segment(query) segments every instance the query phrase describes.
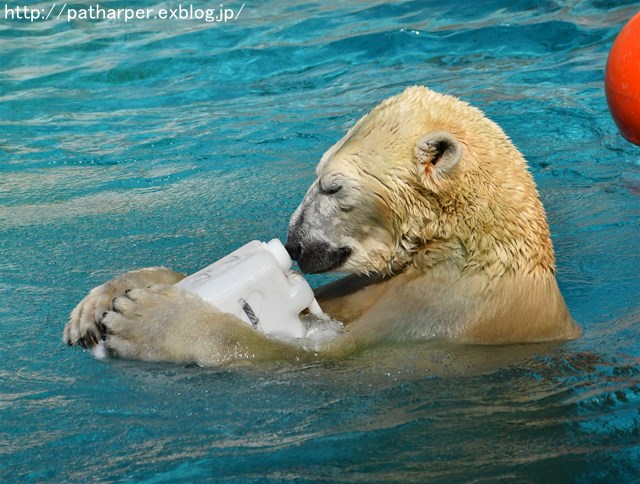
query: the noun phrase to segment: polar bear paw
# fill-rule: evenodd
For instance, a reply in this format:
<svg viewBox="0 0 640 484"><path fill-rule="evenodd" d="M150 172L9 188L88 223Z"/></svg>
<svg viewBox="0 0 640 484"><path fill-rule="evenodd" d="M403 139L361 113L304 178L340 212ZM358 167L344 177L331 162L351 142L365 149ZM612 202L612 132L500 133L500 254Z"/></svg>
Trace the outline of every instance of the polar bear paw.
<svg viewBox="0 0 640 484"><path fill-rule="evenodd" d="M126 291L112 300L111 309L103 314L100 325L105 346L110 355L122 358L131 358L147 360L165 359L156 353L164 354L167 346L171 346L167 340L171 340L174 333L171 329L173 324L178 324L179 318L174 314L175 306L180 306L185 295L181 290L169 285L156 284L145 288L135 288Z"/></svg>
<svg viewBox="0 0 640 484"><path fill-rule="evenodd" d="M94 347L107 338L106 327L103 321L105 316L114 309L113 304L118 297L133 289L149 286L155 284L175 284L185 276L162 267L154 267L130 272L93 289L76 307L72 312L63 332L63 341L69 345L77 345L87 348Z"/></svg>

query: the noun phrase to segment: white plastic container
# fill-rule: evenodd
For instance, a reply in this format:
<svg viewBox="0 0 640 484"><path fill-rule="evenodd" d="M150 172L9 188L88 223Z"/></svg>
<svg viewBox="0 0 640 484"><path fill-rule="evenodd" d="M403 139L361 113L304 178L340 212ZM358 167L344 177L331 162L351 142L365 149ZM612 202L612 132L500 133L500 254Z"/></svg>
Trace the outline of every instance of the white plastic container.
<svg viewBox="0 0 640 484"><path fill-rule="evenodd" d="M233 314L266 335L281 338L303 338L307 332L306 326L299 318L300 312L306 309L319 318L325 317L317 302L310 286L301 275L291 271L292 260L281 242L277 238L268 242L252 241L223 258L175 284L186 290L197 294L224 312Z"/></svg>

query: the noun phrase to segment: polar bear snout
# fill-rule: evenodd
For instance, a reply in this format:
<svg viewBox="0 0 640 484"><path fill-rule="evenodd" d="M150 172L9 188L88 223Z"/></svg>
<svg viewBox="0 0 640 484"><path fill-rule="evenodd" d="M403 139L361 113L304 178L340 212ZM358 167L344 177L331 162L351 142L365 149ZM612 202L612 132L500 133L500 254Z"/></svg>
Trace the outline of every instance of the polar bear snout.
<svg viewBox="0 0 640 484"><path fill-rule="evenodd" d="M301 203L292 216L290 221L287 241L285 247L293 260L297 261L301 271L305 273L319 273L339 269L350 257L353 249L348 246L343 235L345 229L341 225L340 215L341 211L333 195L339 190L321 190L317 179L311 186Z"/></svg>
<svg viewBox="0 0 640 484"><path fill-rule="evenodd" d="M293 260L297 261L299 267L302 272L307 274L327 272L338 268L344 264L351 254L351 249L347 247L332 247L329 243L325 243L318 241L314 241L303 245L295 236L290 235L285 246L290 255Z"/></svg>
<svg viewBox="0 0 640 484"><path fill-rule="evenodd" d="M301 252L301 246L295 243L292 243L290 239L288 239L285 245L285 248L287 251L292 260L297 261L300 256Z"/></svg>

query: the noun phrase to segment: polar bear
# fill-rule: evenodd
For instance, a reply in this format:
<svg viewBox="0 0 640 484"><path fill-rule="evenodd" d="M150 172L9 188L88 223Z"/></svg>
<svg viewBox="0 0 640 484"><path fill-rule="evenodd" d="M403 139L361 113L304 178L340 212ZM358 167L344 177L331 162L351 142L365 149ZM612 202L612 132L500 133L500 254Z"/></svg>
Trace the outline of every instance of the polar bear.
<svg viewBox="0 0 640 484"><path fill-rule="evenodd" d="M478 344L505 344L565 340L580 337L582 330L571 317L556 281L554 253L544 209L524 159L499 126L474 107L454 97L416 86L388 99L364 116L323 156L317 168L317 176L291 219L286 247L304 273L347 272L348 276L315 291L321 306L330 316L345 323L345 334L328 344L322 351L336 356L382 342L445 339ZM131 272L92 290L74 310L64 330L64 341L71 345L94 346L102 339L111 354L125 358L193 362L210 366L245 359L299 358L305 349L264 337L235 317L222 313L196 296L172 285L185 276L160 267Z"/></svg>

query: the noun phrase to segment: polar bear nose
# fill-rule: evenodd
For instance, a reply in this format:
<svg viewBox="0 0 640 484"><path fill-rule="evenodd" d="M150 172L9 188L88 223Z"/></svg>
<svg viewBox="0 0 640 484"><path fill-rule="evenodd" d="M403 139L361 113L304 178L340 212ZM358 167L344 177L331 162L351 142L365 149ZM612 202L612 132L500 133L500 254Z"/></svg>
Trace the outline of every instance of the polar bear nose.
<svg viewBox="0 0 640 484"><path fill-rule="evenodd" d="M293 260L296 260L301 271L308 274L325 272L333 270L341 266L350 256L352 251L347 247L336 248L331 246L327 243L319 242L313 242L304 245L292 242L289 238L285 247Z"/></svg>
<svg viewBox="0 0 640 484"><path fill-rule="evenodd" d="M300 255L301 249L300 245L291 241L291 239L288 239L286 243L285 248L289 254L292 260L298 260L298 259Z"/></svg>

